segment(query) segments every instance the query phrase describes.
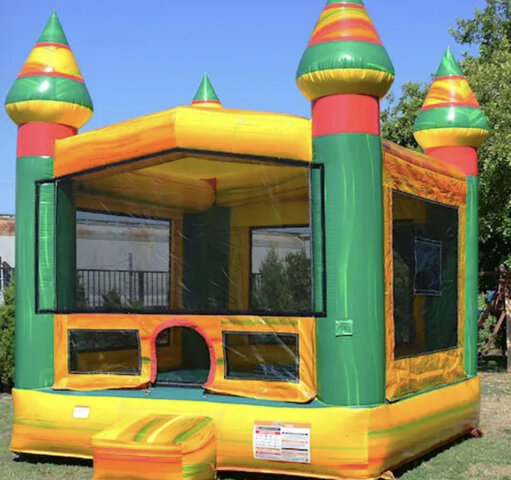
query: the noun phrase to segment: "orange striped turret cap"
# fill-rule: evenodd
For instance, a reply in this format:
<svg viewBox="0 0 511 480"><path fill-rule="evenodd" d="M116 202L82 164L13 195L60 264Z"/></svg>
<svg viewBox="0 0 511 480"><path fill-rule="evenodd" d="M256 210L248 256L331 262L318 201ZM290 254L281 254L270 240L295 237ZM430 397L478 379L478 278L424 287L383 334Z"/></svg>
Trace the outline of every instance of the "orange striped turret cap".
<svg viewBox="0 0 511 480"><path fill-rule="evenodd" d="M462 146L479 147L484 141L488 135L489 131L487 120L468 82L454 57L452 51L448 48L445 53L420 113L416 120L414 128L414 136L421 147L426 150L432 148Z"/></svg>
<svg viewBox="0 0 511 480"><path fill-rule="evenodd" d="M298 68L296 78L298 87L310 101L324 96L340 94L362 94L382 98L390 88L394 80L394 68L362 0L329 0L320 16Z"/></svg>
<svg viewBox="0 0 511 480"><path fill-rule="evenodd" d="M56 13L53 12L37 42L20 71L6 98L5 107L8 114L17 125L35 121L61 124L76 128L82 127L90 118L93 112L93 105L87 88Z"/></svg>

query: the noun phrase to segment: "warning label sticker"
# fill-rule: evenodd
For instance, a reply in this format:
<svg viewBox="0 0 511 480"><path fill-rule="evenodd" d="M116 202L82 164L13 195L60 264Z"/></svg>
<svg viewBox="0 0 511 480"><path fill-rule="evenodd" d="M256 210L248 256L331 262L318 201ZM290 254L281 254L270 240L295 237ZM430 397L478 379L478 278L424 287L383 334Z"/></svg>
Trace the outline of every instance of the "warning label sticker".
<svg viewBox="0 0 511 480"><path fill-rule="evenodd" d="M253 446L254 458L258 459L302 463L310 463L310 424L289 424L270 422L256 421L254 425L253 434Z"/></svg>

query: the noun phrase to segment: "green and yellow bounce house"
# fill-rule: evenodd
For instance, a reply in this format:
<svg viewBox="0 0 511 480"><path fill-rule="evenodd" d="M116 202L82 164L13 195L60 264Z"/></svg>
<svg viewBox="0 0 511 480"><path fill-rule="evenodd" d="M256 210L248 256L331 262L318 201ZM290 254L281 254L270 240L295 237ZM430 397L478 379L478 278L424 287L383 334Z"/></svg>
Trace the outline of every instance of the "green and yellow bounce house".
<svg viewBox="0 0 511 480"><path fill-rule="evenodd" d="M380 101L394 81L394 67L361 0L328 0L298 66L297 86L312 103L312 120L286 115L224 108L206 75L192 103L80 134L76 133L93 114L91 99L57 17L53 14L8 94L5 107L18 128L16 223L16 370L11 448L13 452L94 459L94 479L213 479L218 471L258 472L335 479L390 478L392 469L478 428L480 389L476 360L478 198L477 149L489 132L486 120L451 51L447 51L414 129L425 155L398 146L380 137Z"/></svg>

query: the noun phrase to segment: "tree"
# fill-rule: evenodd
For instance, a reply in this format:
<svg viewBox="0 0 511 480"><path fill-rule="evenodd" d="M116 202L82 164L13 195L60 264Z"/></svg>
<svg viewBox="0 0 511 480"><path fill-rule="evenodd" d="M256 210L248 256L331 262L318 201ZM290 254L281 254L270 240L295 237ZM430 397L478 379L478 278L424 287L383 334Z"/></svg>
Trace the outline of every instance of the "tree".
<svg viewBox="0 0 511 480"><path fill-rule="evenodd" d="M0 381L10 389L14 383L14 341L15 319L14 284L14 280L3 290L4 301L0 306Z"/></svg>
<svg viewBox="0 0 511 480"><path fill-rule="evenodd" d="M511 40L511 0L487 0L487 5L483 10L475 9L473 18L468 20L464 19L457 19L457 28L451 28L450 33L457 42L462 45L472 45L479 46L480 50L485 50L487 54L500 48L499 41L506 39L509 43Z"/></svg>
<svg viewBox="0 0 511 480"><path fill-rule="evenodd" d="M493 270L503 263L509 263L511 259L511 87L509 80L511 76L511 0L487 0L487 6L482 10L476 9L473 18L466 20L457 20L457 27L450 32L457 42L462 45L478 47L478 53L474 56L465 55L462 67L489 121L491 132L487 141L480 149L480 229L480 265L483 270Z"/></svg>
<svg viewBox="0 0 511 480"><path fill-rule="evenodd" d="M386 99L386 105L382 110L382 136L402 146L417 150L421 149L413 137L413 127L429 89L429 85L413 82L408 82L402 85L401 97L396 102L392 94Z"/></svg>
<svg viewBox="0 0 511 480"><path fill-rule="evenodd" d="M252 308L266 310L289 311L310 311L312 298L310 261L303 250L295 253L288 253L283 259L278 256L274 248L270 248L262 261L260 268L260 279L252 285Z"/></svg>
<svg viewBox="0 0 511 480"><path fill-rule="evenodd" d="M479 152L480 180L480 269L485 270L493 270L503 263L511 264L511 81L511 0L487 0L486 8L480 10L476 9L472 19L457 19L457 27L451 30L451 34L458 43L464 46L477 47L477 53L473 56L465 54L461 66L491 126L490 136ZM426 93L429 87L419 84L409 83L404 85L401 96L397 102L392 99L382 113L383 126L382 131L384 137L411 148L417 148L412 136L414 122Z"/></svg>

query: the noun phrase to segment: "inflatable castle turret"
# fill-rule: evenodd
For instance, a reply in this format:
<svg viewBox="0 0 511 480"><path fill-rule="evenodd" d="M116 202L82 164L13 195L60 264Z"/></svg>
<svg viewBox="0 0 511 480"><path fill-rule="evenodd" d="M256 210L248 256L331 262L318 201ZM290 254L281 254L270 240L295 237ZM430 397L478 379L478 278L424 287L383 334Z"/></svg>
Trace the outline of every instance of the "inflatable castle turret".
<svg viewBox="0 0 511 480"><path fill-rule="evenodd" d="M466 276L465 313L466 317L465 340L467 351L465 358L465 368L467 375L472 376L477 374L478 258L479 219L478 214L478 147L482 145L489 133L488 123L468 82L453 55L448 47L441 62L432 85L414 127L414 137L427 154L462 170L467 176L466 245Z"/></svg>
<svg viewBox="0 0 511 480"><path fill-rule="evenodd" d="M51 315L38 313L35 304L36 295L35 246L36 220L33 213L39 195L47 196L45 204L48 212L53 211L55 202L52 188L42 187L36 192L36 183L53 178L53 160L55 140L73 136L92 116L93 105L84 81L57 16L53 13L19 73L6 98L6 110L11 119L18 125L16 190L16 321L17 325L16 342L16 386L23 388L49 387L53 381L53 369L52 358L46 354L53 343L52 327L53 319ZM68 269L74 268L74 251L70 249ZM40 279L44 272L37 272ZM46 300L40 299L43 305Z"/></svg>
<svg viewBox="0 0 511 480"><path fill-rule="evenodd" d="M207 74L204 74L198 89L192 101L192 106L198 106L212 108L218 108L222 107L221 102Z"/></svg>
<svg viewBox="0 0 511 480"><path fill-rule="evenodd" d="M330 271L326 297L331 303L327 308L329 318L318 323L318 335L323 343L323 349L318 358L318 386L325 402L338 405L368 405L383 402L385 398L385 379L378 366L384 362L384 328L382 170L382 148L380 134L380 100L388 91L394 81L394 67L361 0L330 0L322 12L297 70L297 86L312 103L313 162L324 165L325 196L328 200L325 213L326 222L336 222L344 228L331 232L327 242L325 261ZM324 379L321 374L325 365L340 365L349 363L351 358L358 368L330 370ZM362 377L369 381L361 382Z"/></svg>

